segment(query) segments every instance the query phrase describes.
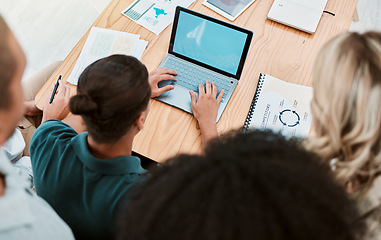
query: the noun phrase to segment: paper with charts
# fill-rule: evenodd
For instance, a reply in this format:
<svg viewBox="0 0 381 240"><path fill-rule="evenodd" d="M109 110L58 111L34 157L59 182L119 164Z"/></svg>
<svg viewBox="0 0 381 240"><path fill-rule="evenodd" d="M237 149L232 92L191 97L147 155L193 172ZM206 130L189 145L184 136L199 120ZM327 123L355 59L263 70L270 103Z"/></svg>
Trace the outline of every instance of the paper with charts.
<svg viewBox="0 0 381 240"><path fill-rule="evenodd" d="M249 121L248 128L267 129L278 132L287 137L296 137L305 138L309 134L312 118L310 107L311 99L312 101L313 92L311 87L303 86L286 82L278 79L269 75L261 75L256 95L253 101L251 112L251 116Z"/></svg>
<svg viewBox="0 0 381 240"><path fill-rule="evenodd" d="M140 35L132 34L124 32L107 29L92 27L90 31L89 35L77 61L74 67L72 72L67 81L73 85L77 85L79 77L84 70L88 66L94 62L102 58L115 54L119 54L130 55L140 59L144 51L147 46L148 42L140 39Z"/></svg>
<svg viewBox="0 0 381 240"><path fill-rule="evenodd" d="M190 6L196 0L136 0L126 9L121 13L123 14L140 25L158 35L171 23L173 22L174 18L175 10L177 6L181 6L186 8Z"/></svg>

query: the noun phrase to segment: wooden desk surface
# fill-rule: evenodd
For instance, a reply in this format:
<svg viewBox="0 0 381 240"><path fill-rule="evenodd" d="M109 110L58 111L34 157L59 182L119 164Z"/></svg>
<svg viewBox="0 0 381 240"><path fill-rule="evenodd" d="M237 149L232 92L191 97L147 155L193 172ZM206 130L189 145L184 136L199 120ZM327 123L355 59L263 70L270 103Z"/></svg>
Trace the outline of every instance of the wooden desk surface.
<svg viewBox="0 0 381 240"><path fill-rule="evenodd" d="M220 134L243 126L247 114L254 94L260 73L266 73L289 82L310 86L313 61L318 51L325 42L338 34L348 31L357 2L357 0L346 0L344 4L342 0L329 0L325 10L335 13L335 16L324 13L315 34L311 35L275 22L271 21L266 18L273 1L265 0L256 0L246 11L232 23L253 31L253 39L241 79L226 109L217 125ZM151 108L144 130L136 136L133 146L133 150L145 156L160 162L179 153L200 153L202 149L201 142L201 134L198 128L196 120L189 114L152 99ZM141 39L150 41L141 60L147 67L150 72L157 67L167 52L172 24L167 27L160 35L156 35L140 26L120 13L131 4L133 0L113 0L93 24L93 26L128 32L141 35ZM36 97L37 106L42 109L49 86L57 79L58 75L62 73L64 82L69 76L83 47L89 33L88 31L69 54L61 65L44 86ZM202 0L198 0L189 8L208 15L229 22L228 20L202 5ZM70 85L75 95L76 86Z"/></svg>

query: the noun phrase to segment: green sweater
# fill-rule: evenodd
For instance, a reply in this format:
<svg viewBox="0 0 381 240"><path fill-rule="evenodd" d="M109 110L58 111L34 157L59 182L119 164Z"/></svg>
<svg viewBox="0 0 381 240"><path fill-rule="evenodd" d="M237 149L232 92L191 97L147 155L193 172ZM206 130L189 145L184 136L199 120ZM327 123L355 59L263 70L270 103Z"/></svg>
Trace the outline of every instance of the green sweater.
<svg viewBox="0 0 381 240"><path fill-rule="evenodd" d="M111 239L115 236L116 224L116 219L120 205L126 202L124 196L136 182L142 180L142 175L147 172L141 167L139 158L131 156L124 156L103 160L93 157L89 151L87 143L87 133L78 134L68 125L59 121L51 120L43 123L36 131L31 140L30 152L34 176L34 182L37 194L46 200L72 229L77 239Z"/></svg>

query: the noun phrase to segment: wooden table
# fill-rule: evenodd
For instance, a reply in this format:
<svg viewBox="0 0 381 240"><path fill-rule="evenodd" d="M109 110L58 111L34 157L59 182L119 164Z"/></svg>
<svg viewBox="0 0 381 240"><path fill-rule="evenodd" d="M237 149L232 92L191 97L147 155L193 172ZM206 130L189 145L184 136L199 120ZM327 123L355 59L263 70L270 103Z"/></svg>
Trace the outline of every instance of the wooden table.
<svg viewBox="0 0 381 240"><path fill-rule="evenodd" d="M348 31L357 2L357 0L346 0L344 4L342 0L329 0L325 10L335 13L335 16L324 13L315 34L311 35L269 20L266 17L273 1L267 0L256 0L244 13L235 20L234 24L253 31L253 39L241 79L226 109L217 125L219 133L224 133L243 126L247 114L257 85L259 73L266 73L289 82L311 86L311 76L313 61L317 53L323 44L333 37L344 32ZM136 136L133 147L133 151L160 162L179 153L198 153L202 152L201 135L197 123L193 116L182 111L155 100L152 100L151 110L147 119L145 128ZM141 39L150 41L141 60L147 67L150 72L155 69L167 52L172 25L168 26L160 35L156 35L135 23L120 13L131 4L133 0L113 0L94 23L93 26L128 32L141 35ZM89 30L69 54L62 64L40 91L36 98L37 106L42 109L48 89L61 73L65 82L72 70L88 36ZM202 5L202 0L198 0L189 8L208 15L229 22L228 20ZM77 86L71 86L74 95Z"/></svg>

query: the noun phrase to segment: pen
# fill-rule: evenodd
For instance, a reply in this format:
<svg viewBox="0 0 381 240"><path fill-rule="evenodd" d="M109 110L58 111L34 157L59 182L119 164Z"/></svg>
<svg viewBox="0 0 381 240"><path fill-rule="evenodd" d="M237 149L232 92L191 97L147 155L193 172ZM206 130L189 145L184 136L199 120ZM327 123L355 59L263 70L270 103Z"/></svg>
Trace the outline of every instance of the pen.
<svg viewBox="0 0 381 240"><path fill-rule="evenodd" d="M50 105L53 101L55 95L57 91L59 84L60 79L61 81L62 75L60 75L59 78L58 78L56 83L52 94L49 102Z"/></svg>

